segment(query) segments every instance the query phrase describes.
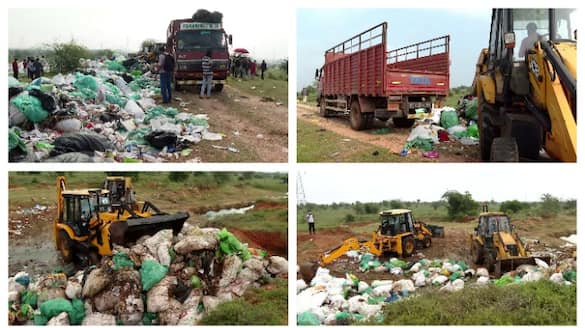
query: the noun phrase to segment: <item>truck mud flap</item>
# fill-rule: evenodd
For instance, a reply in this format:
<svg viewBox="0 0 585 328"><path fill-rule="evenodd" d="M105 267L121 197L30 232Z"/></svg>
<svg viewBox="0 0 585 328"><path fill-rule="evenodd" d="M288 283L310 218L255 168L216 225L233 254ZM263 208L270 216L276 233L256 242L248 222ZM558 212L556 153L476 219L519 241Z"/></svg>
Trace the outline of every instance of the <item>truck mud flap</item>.
<svg viewBox="0 0 585 328"><path fill-rule="evenodd" d="M175 235L179 233L185 222L189 217L189 214L185 212L178 212L180 213L155 215L144 218L133 218L126 220L127 228L124 235L125 242L130 242L135 241L142 236L147 235L152 235L161 230L172 229Z"/></svg>
<svg viewBox="0 0 585 328"><path fill-rule="evenodd" d="M502 277L501 275L514 270L518 268L519 266L524 265L536 265L535 259L537 258L549 264L551 259L549 256L542 256L540 257L521 257L504 259L496 260L494 267L494 274L496 278Z"/></svg>

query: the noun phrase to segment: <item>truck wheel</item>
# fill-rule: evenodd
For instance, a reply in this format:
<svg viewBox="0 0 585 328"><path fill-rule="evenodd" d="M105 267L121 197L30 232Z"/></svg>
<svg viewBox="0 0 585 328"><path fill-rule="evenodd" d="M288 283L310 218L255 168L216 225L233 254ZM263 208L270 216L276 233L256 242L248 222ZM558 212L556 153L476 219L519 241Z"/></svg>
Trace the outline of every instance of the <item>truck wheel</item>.
<svg viewBox="0 0 585 328"><path fill-rule="evenodd" d="M493 135L494 137L493 131L486 114L483 114L479 126L479 138L481 158L482 161L489 161L491 156L491 148L493 140Z"/></svg>
<svg viewBox="0 0 585 328"><path fill-rule="evenodd" d="M408 128L412 127L415 121L414 119L410 119L403 117L396 117L394 118L393 119L393 123L395 127L404 128Z"/></svg>
<svg viewBox="0 0 585 328"><path fill-rule="evenodd" d="M323 97L321 97L319 101L319 110L320 116L324 117L328 117L332 115L331 114L330 110L326 109L326 105L325 98Z"/></svg>
<svg viewBox="0 0 585 328"><path fill-rule="evenodd" d="M491 147L490 162L519 162L519 154L518 149L515 138L501 138L494 138Z"/></svg>
<svg viewBox="0 0 585 328"><path fill-rule="evenodd" d="M364 130L366 121L365 116L361 111L359 103L357 99L354 99L351 104L350 121L350 125L352 129L357 130Z"/></svg>
<svg viewBox="0 0 585 328"><path fill-rule="evenodd" d="M402 257L411 257L414 252L416 248L415 242L413 238L414 237L409 236L407 237L402 238L401 242L402 248Z"/></svg>
<svg viewBox="0 0 585 328"><path fill-rule="evenodd" d="M68 263L72 262L73 258L73 256L72 243L70 238L66 232L62 230L62 231L59 232L58 241L58 247L64 262Z"/></svg>
<svg viewBox="0 0 585 328"><path fill-rule="evenodd" d="M224 85L222 84L215 84L214 87L213 91L216 92L221 92L223 89Z"/></svg>
<svg viewBox="0 0 585 328"><path fill-rule="evenodd" d="M430 237L425 237L423 240L423 246L424 248L428 248L431 247L432 243L432 241Z"/></svg>

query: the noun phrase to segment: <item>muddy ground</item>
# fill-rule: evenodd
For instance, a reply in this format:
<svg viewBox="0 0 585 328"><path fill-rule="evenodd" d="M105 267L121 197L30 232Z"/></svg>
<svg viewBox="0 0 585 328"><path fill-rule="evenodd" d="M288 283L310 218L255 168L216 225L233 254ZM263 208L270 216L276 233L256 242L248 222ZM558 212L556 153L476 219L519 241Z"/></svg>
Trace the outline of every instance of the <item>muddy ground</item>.
<svg viewBox="0 0 585 328"><path fill-rule="evenodd" d="M286 162L288 158L288 110L285 105L246 93L230 85L225 85L223 91L219 93L214 92L210 99L199 99L197 88L187 88L180 92L173 92L173 101L169 106L178 108L180 112L188 112L194 114L207 114L209 118L209 131L224 134L223 141L203 141L191 147L193 151L189 157L176 159L178 161L227 162ZM234 147L239 152L232 152L226 149L217 149L212 146L227 147Z"/></svg>
<svg viewBox="0 0 585 328"><path fill-rule="evenodd" d="M319 107L303 104L297 104L297 119L302 120L347 138L375 146L387 149L394 154L399 154L403 148L410 133L411 128L396 128L391 124L391 120L384 122L375 119L374 126L371 130L361 131L352 130L349 124L349 118L342 116L330 117L326 118L319 116ZM476 162L480 161L479 150L479 146L475 145L463 145L459 142L454 140L437 144L434 150L439 151L440 157L433 161L446 162ZM390 123L391 133L379 135L370 133L368 131L387 127ZM422 156L415 154L411 154L406 158L413 161L422 161ZM298 140L297 143L302 143L302 140ZM324 149L328 145L323 145Z"/></svg>
<svg viewBox="0 0 585 328"><path fill-rule="evenodd" d="M11 276L20 271L24 271L34 276L55 271L56 269L63 268L65 264L55 247L52 225L57 210L55 205L49 205L45 210L32 210L28 208L9 208L9 275ZM288 257L288 245L286 232L277 232L255 231L229 228L229 229L242 243L247 243L248 247L266 250L270 254ZM201 226L218 226L201 215L204 211L196 213L192 213L187 222ZM274 208L276 203L267 203L259 202L256 210ZM236 204L227 204L222 208L233 208ZM286 202L278 206L286 206ZM222 209L219 205L214 209Z"/></svg>
<svg viewBox="0 0 585 328"><path fill-rule="evenodd" d="M463 260L469 265L473 264L469 249L470 235L473 231L474 222L449 224L445 228L445 238L432 238L432 247L425 249L420 249L410 258L405 260L434 259L446 259ZM552 252L560 259L572 256L573 249L561 247L567 243L558 238L576 233L576 226L571 228L555 229L546 229L552 222L541 218L528 218L517 224L519 236L529 241L530 252ZM356 237L361 240L371 239L371 234L367 233L356 234L352 232L352 225L340 228L320 230L314 235L310 235L306 232L298 232L297 238L298 242L297 259L299 264L318 261L321 254L338 246L347 238ZM343 277L348 272L354 273L361 280L370 281L378 279L388 279L390 273L386 272L379 273L371 271L364 273L360 272L358 262L344 256L327 266L333 276ZM395 256L387 255L380 258L381 262L386 261ZM428 223L433 223L428 220L422 220Z"/></svg>

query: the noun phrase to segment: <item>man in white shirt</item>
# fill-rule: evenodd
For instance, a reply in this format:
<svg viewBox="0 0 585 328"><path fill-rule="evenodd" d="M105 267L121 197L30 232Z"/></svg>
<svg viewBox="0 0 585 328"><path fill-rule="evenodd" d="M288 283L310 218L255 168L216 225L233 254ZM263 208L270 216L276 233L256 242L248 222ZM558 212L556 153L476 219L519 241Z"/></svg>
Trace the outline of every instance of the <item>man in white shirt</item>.
<svg viewBox="0 0 585 328"><path fill-rule="evenodd" d="M311 210L309 210L306 216L306 220L308 224L309 228L309 234L315 234L315 221L314 216Z"/></svg>

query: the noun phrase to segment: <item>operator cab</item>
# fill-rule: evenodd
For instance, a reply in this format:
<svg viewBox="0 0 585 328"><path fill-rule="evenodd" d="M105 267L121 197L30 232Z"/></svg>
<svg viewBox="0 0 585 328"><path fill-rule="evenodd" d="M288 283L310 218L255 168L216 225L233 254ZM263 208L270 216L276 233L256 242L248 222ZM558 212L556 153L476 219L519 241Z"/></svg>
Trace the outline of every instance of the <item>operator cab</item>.
<svg viewBox="0 0 585 328"><path fill-rule="evenodd" d="M68 190L63 192L64 206L61 216L60 221L66 224L72 228L76 236L85 236L89 235L91 229L95 228L99 222L99 212L109 211L110 205L107 190L95 189L87 190Z"/></svg>
<svg viewBox="0 0 585 328"><path fill-rule="evenodd" d="M381 235L392 236L404 233L411 232L415 232L412 214L411 210L398 209L385 211L380 212L380 223L379 230Z"/></svg>
<svg viewBox="0 0 585 328"><path fill-rule="evenodd" d="M488 237L495 233L499 232L503 232L510 233L512 229L511 228L510 221L508 216L501 212L489 212L480 214L478 225L475 229L476 235L480 235Z"/></svg>

